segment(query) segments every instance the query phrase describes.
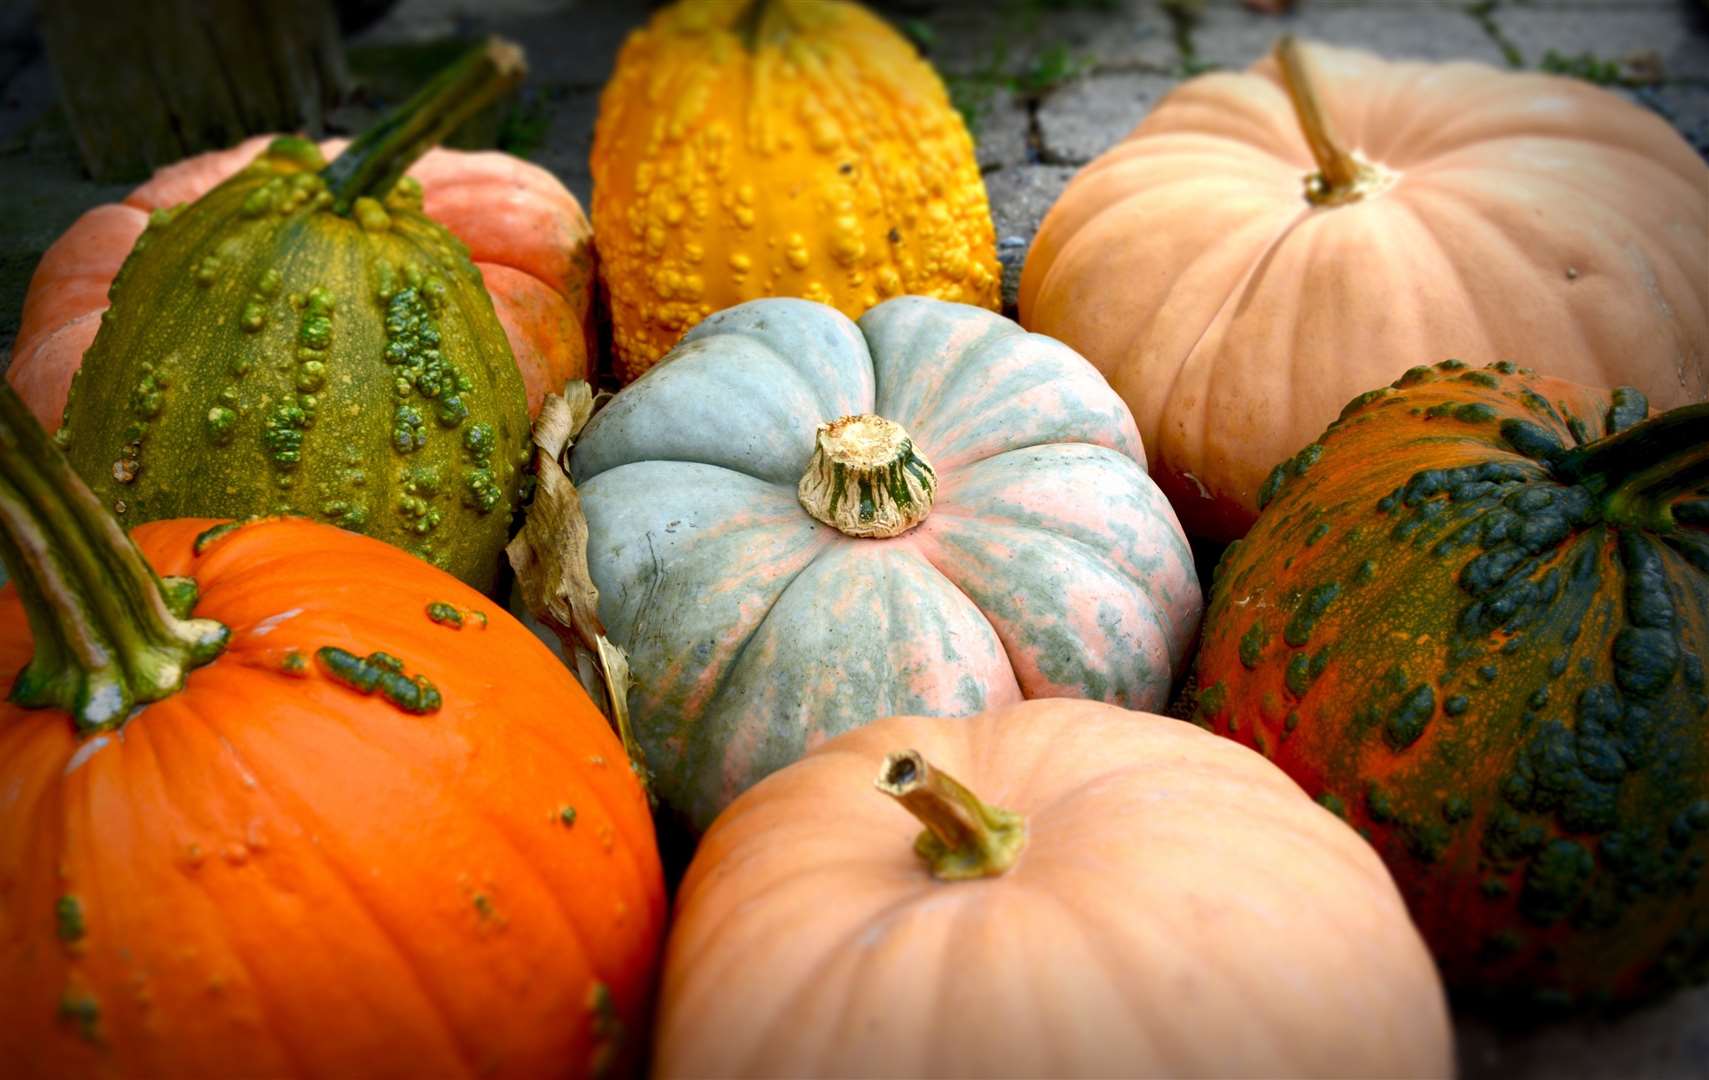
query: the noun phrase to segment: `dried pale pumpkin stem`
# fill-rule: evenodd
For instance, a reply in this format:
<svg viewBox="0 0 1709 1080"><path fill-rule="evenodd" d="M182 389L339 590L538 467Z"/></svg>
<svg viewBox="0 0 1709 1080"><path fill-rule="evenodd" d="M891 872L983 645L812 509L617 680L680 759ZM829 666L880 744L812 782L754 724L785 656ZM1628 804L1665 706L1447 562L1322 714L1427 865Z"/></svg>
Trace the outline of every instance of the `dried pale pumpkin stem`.
<svg viewBox="0 0 1709 1080"><path fill-rule="evenodd" d="M1383 173L1345 149L1338 139L1322 107L1304 57L1292 35L1283 35L1273 47L1283 76L1283 82L1308 145L1320 171L1306 178L1306 197L1315 205L1335 205L1356 200L1384 186L1388 180Z"/></svg>
<svg viewBox="0 0 1709 1080"><path fill-rule="evenodd" d="M25 707L57 707L71 713L80 733L118 726L137 704L160 700L180 689L189 671L222 653L230 632L214 620L187 618L195 599L194 583L188 579L160 580L127 535L86 486L9 386L0 388L0 553L21 597L31 629L35 653L11 687L11 701Z"/></svg>
<svg viewBox="0 0 1709 1080"><path fill-rule="evenodd" d="M915 852L929 865L934 876L948 881L1003 874L1015 863L1027 841L1027 826L1023 815L986 804L954 778L930 765L917 751L909 750L888 754L874 786L896 800L927 827L915 840Z"/></svg>
<svg viewBox="0 0 1709 1080"><path fill-rule="evenodd" d="M522 49L516 44L495 36L460 59L350 144L322 173L333 198L333 207L339 214L349 213L360 197L383 198L416 160L501 95L519 83L527 71Z"/></svg>
<svg viewBox="0 0 1709 1080"><path fill-rule="evenodd" d="M934 501L937 483L934 469L901 426L879 416L867 414L848 416L818 426L815 451L798 486L799 500L812 517L852 537L888 538L904 533L928 517Z"/></svg>

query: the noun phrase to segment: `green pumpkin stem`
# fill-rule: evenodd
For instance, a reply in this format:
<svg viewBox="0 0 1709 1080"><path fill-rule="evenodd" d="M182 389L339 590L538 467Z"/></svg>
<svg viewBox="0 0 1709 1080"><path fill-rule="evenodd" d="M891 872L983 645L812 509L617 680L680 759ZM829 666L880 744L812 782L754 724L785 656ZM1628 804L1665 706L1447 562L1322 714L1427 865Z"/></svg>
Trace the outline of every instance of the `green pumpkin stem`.
<svg viewBox="0 0 1709 1080"><path fill-rule="evenodd" d="M767 39L777 36L779 19L774 17L781 14L781 6L773 0L751 0L732 28L742 41L744 48L751 52Z"/></svg>
<svg viewBox="0 0 1709 1080"><path fill-rule="evenodd" d="M409 99L352 142L322 173L333 198L333 209L347 215L360 197L383 198L416 160L496 99L519 83L527 71L522 48L496 36L452 64Z"/></svg>
<svg viewBox="0 0 1709 1080"><path fill-rule="evenodd" d="M1335 205L1355 201L1386 186L1390 179L1380 170L1343 148L1323 110L1304 57L1292 35L1284 35L1275 42L1274 50L1283 78L1283 82L1302 132L1320 171L1305 178L1305 197L1315 205Z"/></svg>
<svg viewBox="0 0 1709 1080"><path fill-rule="evenodd" d="M1565 482L1582 484L1603 497L1608 519L1668 532L1676 526L1671 513L1674 498L1700 490L1709 480L1709 403L1697 403L1652 416L1622 431L1555 455L1548 463L1555 476Z"/></svg>
<svg viewBox="0 0 1709 1080"><path fill-rule="evenodd" d="M1027 841L1027 826L1023 815L983 803L976 795L952 777L930 765L916 750L888 754L874 786L896 800L927 827L916 839L915 850L939 880L958 880L1000 875L1015 863Z"/></svg>
<svg viewBox="0 0 1709 1080"><path fill-rule="evenodd" d="M11 688L10 699L23 707L52 707L67 710L82 734L118 726L138 704L160 700L181 689L188 672L222 653L230 632L216 620L183 618L172 609L187 607L186 578L162 583L129 537L86 486L10 387L0 387L0 554L23 602L35 651Z"/></svg>

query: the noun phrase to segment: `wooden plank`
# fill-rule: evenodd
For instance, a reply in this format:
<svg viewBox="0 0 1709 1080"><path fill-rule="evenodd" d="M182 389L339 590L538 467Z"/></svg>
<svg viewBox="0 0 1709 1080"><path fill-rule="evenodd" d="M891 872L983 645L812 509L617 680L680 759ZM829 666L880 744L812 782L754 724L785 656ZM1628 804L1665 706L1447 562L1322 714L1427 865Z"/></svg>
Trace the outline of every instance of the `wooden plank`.
<svg viewBox="0 0 1709 1080"><path fill-rule="evenodd" d="M86 171L97 180L138 180L159 166L200 151L226 147L248 135L269 131L323 132L325 116L345 92L348 78L332 0L164 0L119 4L106 0L53 0L38 7L38 24Z"/></svg>

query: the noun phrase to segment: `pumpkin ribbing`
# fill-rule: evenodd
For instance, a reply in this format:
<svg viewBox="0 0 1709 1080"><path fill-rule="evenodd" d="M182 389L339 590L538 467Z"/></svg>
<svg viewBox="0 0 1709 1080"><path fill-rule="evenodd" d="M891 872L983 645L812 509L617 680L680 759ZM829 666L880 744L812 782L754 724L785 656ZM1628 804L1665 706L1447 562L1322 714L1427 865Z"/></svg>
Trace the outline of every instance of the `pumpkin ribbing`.
<svg viewBox="0 0 1709 1080"><path fill-rule="evenodd" d="M1261 758L1182 722L1080 700L1032 701L964 718L888 717L836 738L748 790L708 830L678 891L662 986L652 1066L657 1076L1443 1076L1452 1073L1452 1039L1442 987L1421 941L1376 854ZM1005 871L968 880L942 880L919 856L920 822L872 787L873 774L897 746L918 751L882 770L921 778L927 760L1027 822L1026 849ZM955 807L952 835L986 816L952 790L940 805Z"/></svg>
<svg viewBox="0 0 1709 1080"><path fill-rule="evenodd" d="M664 363L626 388L588 422L570 462L588 525L586 552L602 623L627 652L636 679L629 706L662 799L703 827L736 793L820 740L888 710L956 716L1025 696L1084 696L1139 706L1161 704L1193 633L1199 602L1190 553L1166 503L1145 475L1142 451L1123 405L1079 356L981 309L907 296L878 306L855 323L825 305L770 298L716 313L694 329ZM885 503L908 510L888 537L860 536L859 518ZM875 472L837 467L839 433L878 451ZM849 519L823 513L836 493Z"/></svg>

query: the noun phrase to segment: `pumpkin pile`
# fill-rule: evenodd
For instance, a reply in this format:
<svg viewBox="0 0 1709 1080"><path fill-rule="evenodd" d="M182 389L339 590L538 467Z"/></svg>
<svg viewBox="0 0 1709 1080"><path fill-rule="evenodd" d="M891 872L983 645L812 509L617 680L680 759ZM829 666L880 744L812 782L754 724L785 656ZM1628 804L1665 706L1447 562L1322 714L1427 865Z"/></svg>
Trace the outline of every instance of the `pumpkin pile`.
<svg viewBox="0 0 1709 1080"><path fill-rule="evenodd" d="M1068 187L1028 255L1017 323L999 315L992 221L968 134L931 67L882 20L852 2L679 0L630 36L599 105L592 222L551 174L505 155L433 147L522 75L519 49L489 41L351 143L271 135L164 169L121 204L92 209L41 261L0 409L0 681L0 1059L23 1074L700 1075L1418 1075L1453 1070L1446 990L1491 1011L1633 1004L1709 976L1709 169L1659 120L1584 84L1463 64L1413 65L1285 41L1250 72L1191 79ZM1207 609L1188 535L1221 552ZM534 633L492 598L515 585Z"/></svg>

